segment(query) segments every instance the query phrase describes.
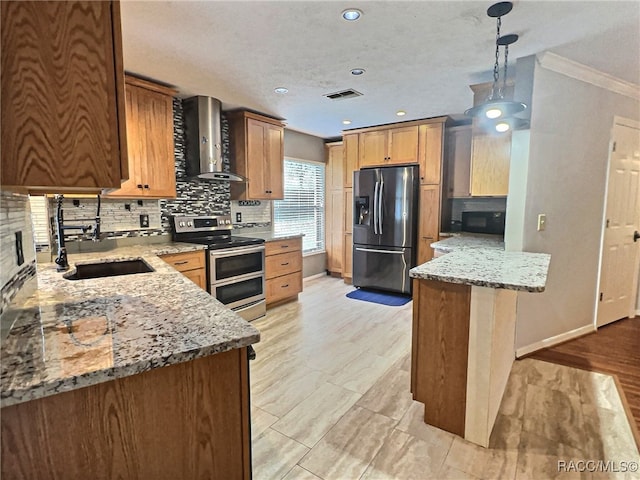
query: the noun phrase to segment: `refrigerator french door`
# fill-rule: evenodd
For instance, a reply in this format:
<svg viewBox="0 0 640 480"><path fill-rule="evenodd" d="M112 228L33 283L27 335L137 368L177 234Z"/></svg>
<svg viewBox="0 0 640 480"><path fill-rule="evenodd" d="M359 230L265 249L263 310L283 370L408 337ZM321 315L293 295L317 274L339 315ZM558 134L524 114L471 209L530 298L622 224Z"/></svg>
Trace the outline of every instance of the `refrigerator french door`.
<svg viewBox="0 0 640 480"><path fill-rule="evenodd" d="M353 245L353 285L359 287L391 291L411 295L411 283L408 271L415 265L416 255L417 214L419 187L418 166L398 166L396 167L367 168L354 172Z"/></svg>

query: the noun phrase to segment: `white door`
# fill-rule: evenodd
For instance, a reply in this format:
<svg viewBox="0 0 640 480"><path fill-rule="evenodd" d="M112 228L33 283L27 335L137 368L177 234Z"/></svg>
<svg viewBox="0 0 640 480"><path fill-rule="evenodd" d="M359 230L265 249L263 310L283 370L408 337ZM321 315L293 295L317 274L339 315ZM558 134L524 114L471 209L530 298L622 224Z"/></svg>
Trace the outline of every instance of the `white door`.
<svg viewBox="0 0 640 480"><path fill-rule="evenodd" d="M602 326L622 318L634 316L638 282L640 254L640 240L635 238L636 232L640 231L640 125L628 121L616 120L613 130L613 144L610 163L602 260L601 268L600 295L597 319L597 325Z"/></svg>

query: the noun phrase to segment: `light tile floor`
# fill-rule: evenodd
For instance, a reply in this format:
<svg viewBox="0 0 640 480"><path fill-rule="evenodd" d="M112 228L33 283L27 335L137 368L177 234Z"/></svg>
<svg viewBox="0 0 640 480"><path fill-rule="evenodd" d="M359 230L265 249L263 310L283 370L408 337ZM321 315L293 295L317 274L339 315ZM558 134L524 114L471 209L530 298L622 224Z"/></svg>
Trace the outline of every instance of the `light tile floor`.
<svg viewBox="0 0 640 480"><path fill-rule="evenodd" d="M251 363L253 474L255 480L287 479L341 480L372 479L513 479L640 479L640 473L558 472L558 462L571 460L640 461L639 454L612 377L533 360L518 361L514 364L488 450L423 423L423 405L412 400L410 392L411 303L402 307L389 307L348 299L344 296L353 288L336 279L327 277L308 281L299 301L270 310L267 316L252 323L261 331L261 342L255 345L257 359Z"/></svg>

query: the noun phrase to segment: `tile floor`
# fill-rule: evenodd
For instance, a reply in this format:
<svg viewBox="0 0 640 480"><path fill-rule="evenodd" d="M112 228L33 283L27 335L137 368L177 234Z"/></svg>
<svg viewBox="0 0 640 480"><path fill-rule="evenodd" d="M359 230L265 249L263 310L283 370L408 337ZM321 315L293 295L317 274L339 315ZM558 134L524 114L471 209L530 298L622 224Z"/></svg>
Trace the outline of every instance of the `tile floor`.
<svg viewBox="0 0 640 480"><path fill-rule="evenodd" d="M599 460L619 462L640 460L621 402L611 377L534 360L517 361L514 365L488 450L422 422L423 405L412 400L409 390L410 370L411 303L402 307L389 307L348 299L344 296L353 289L338 279L324 277L306 282L299 301L270 310L266 317L253 323L261 331L262 341L254 346L258 357L251 365L253 475L255 480L294 479L352 480L361 479L577 479L639 479L640 473L558 472L558 461Z"/></svg>

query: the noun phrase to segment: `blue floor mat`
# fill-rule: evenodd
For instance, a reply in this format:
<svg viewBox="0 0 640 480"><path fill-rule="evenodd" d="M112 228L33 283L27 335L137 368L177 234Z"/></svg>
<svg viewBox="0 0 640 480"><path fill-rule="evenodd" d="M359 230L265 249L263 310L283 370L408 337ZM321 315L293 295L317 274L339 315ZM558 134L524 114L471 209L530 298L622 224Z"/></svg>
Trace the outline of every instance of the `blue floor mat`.
<svg viewBox="0 0 640 480"><path fill-rule="evenodd" d="M412 300L412 297L393 293L368 290L357 289L345 295L349 298L359 300L391 306L401 306L406 304Z"/></svg>

